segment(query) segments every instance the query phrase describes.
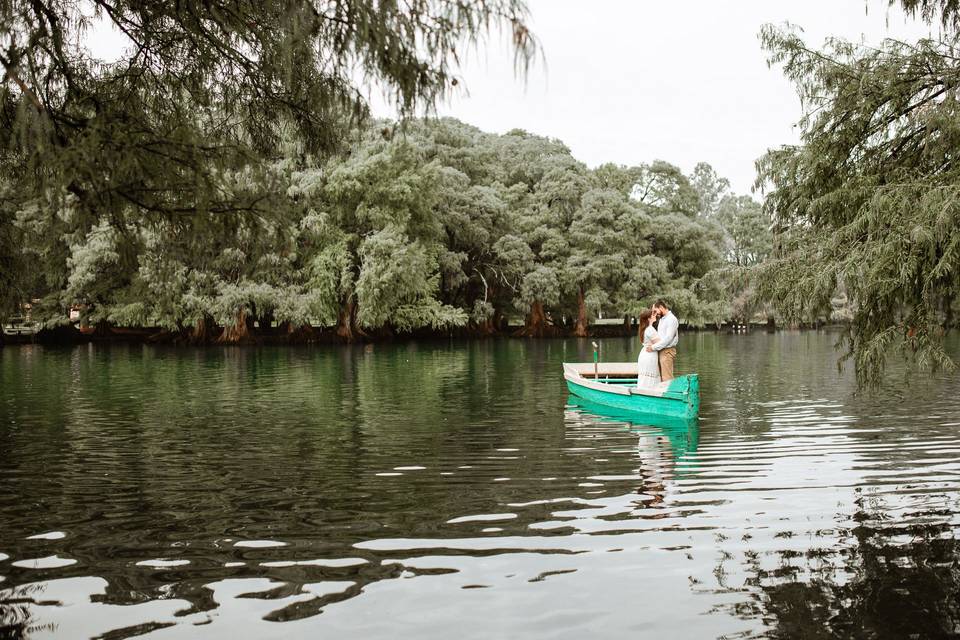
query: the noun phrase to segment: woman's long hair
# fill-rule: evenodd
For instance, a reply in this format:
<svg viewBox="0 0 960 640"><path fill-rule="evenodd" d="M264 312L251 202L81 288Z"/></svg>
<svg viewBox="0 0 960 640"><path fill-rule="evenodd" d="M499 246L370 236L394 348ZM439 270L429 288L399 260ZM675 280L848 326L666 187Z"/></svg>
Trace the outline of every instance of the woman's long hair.
<svg viewBox="0 0 960 640"><path fill-rule="evenodd" d="M653 314L652 310L648 309L644 309L638 316L638 320L639 334L642 336L644 332L648 325L649 319Z"/></svg>

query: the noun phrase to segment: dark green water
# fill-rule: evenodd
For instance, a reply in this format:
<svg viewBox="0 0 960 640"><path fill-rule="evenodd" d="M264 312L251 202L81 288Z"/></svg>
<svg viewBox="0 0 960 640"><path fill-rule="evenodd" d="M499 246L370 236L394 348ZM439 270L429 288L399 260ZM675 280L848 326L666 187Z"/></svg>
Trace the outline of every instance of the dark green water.
<svg viewBox="0 0 960 640"><path fill-rule="evenodd" d="M667 431L584 412L569 405L559 363L589 359L589 341L499 341L418 343L361 347L170 350L139 346L7 347L0 354L0 638L342 638L446 638L804 637L960 637L960 380L944 377L917 380L898 395L854 397L851 374L836 372L833 336L822 332L748 335L684 334L678 370L701 372L703 400L700 423L688 431ZM635 340L603 340L606 360L635 359Z"/></svg>

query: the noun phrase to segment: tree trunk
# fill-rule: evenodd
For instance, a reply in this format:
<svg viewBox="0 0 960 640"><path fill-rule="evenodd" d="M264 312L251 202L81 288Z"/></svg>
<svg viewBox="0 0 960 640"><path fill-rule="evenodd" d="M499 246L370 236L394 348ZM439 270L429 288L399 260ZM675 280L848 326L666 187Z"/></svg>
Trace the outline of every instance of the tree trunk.
<svg viewBox="0 0 960 640"><path fill-rule="evenodd" d="M491 316L478 323L477 328L479 335L488 336L495 334L497 330L498 312L495 311Z"/></svg>
<svg viewBox="0 0 960 640"><path fill-rule="evenodd" d="M577 296L578 310L577 318L574 329L573 335L577 337L588 337L588 324L587 311L585 301L585 295L582 287L579 287Z"/></svg>
<svg viewBox="0 0 960 640"><path fill-rule="evenodd" d="M213 339L213 335L215 331L215 326L212 316L205 314L199 318L194 326L190 331L188 341L198 344L204 344L209 342Z"/></svg>
<svg viewBox="0 0 960 640"><path fill-rule="evenodd" d="M338 317L338 321L336 329L336 334L347 342L352 342L366 334L363 331L357 323L357 305L352 295L342 304Z"/></svg>
<svg viewBox="0 0 960 640"><path fill-rule="evenodd" d="M525 325L519 334L529 337L544 337L547 331L547 322L545 313L542 302L536 301L531 306L530 312L526 315Z"/></svg>
<svg viewBox="0 0 960 640"><path fill-rule="evenodd" d="M252 328L253 319L245 310L241 310L236 313L234 323L235 324L225 327L217 341L223 344L236 344L253 341Z"/></svg>
<svg viewBox="0 0 960 640"><path fill-rule="evenodd" d="M477 334L484 336L490 335L493 333L493 329L492 318L486 318L477 324Z"/></svg>

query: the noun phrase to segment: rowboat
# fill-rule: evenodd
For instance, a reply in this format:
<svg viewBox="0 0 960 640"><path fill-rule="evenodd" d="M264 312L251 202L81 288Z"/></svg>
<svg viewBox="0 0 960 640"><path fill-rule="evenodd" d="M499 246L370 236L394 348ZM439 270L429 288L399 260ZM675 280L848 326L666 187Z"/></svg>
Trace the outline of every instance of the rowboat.
<svg viewBox="0 0 960 640"><path fill-rule="evenodd" d="M680 376L652 388L637 388L637 362L610 362L592 363L563 363L565 379L570 393L591 403L638 413L670 418L689 419L697 417L700 403L698 374Z"/></svg>
<svg viewBox="0 0 960 640"><path fill-rule="evenodd" d="M29 321L19 316L14 316L9 319L8 323L2 325L2 333L9 336L17 336L34 335L39 332L40 328L39 323Z"/></svg>

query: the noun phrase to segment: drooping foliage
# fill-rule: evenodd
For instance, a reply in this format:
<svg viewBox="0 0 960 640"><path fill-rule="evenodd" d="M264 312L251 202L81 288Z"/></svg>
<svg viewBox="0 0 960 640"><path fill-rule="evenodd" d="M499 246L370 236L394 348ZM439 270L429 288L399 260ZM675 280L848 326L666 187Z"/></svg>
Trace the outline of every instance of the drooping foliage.
<svg viewBox="0 0 960 640"><path fill-rule="evenodd" d="M960 1L956 0L889 0L889 6L900 5L907 13L920 18L931 24L938 24L947 29L960 27Z"/></svg>
<svg viewBox="0 0 960 640"><path fill-rule="evenodd" d="M960 64L957 52L960 39L955 31L948 31L941 40L926 39L914 44L889 40L876 49L831 39L823 51L809 48L795 31L769 28L762 34L773 63L781 64L787 77L795 82L807 114L801 122L802 144L770 151L758 164L761 182L770 188L765 205L778 230L772 259L762 264L755 275L763 297L773 301L786 318L800 319L827 315L838 290L846 292L853 312L843 340L862 383L878 384L887 359L895 353L920 366L951 367L952 363L940 345L945 328L952 325L960 283L960 166L954 161L960 138ZM927 11L931 3L904 3Z"/></svg>
<svg viewBox="0 0 960 640"><path fill-rule="evenodd" d="M0 316L15 311L16 299L33 298L28 274L14 270L5 248L22 233L11 227L16 210L37 209L48 217L37 223L63 243L49 250L61 254L83 253L84 244L110 242L114 233L122 244L133 242L116 261L128 263L136 244L131 225L142 231L145 221L158 223L157 233L207 224L243 227L276 211L276 192L262 188L276 161L326 157L344 148L349 128L367 117L366 87L385 91L404 116L431 107L456 84L460 51L477 44L491 29L506 28L522 69L531 61L537 46L526 25L527 13L521 0L412 0L400 3L359 0L326 3L298 0L287 2L145 2L137 0L7 0L0 3L0 174L5 205L0 215L0 257L5 268L0 284ZM94 27L112 31L127 44L119 59L105 62L92 56L88 48ZM230 223L216 219L230 214L239 219Z"/></svg>

